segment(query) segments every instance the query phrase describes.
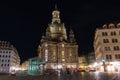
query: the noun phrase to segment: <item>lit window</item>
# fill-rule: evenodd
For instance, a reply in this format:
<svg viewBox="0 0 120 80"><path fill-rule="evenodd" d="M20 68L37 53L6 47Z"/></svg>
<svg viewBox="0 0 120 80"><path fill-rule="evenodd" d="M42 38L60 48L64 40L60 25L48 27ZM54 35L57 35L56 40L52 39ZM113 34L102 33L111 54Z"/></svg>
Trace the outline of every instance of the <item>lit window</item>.
<svg viewBox="0 0 120 80"><path fill-rule="evenodd" d="M46 47L49 45L46 43L45 46Z"/></svg>
<svg viewBox="0 0 120 80"><path fill-rule="evenodd" d="M71 56L72 56L71 52L70 55Z"/></svg>
<svg viewBox="0 0 120 80"><path fill-rule="evenodd" d="M62 58L65 58L65 55L63 50L62 53Z"/></svg>
<svg viewBox="0 0 120 80"><path fill-rule="evenodd" d="M45 61L48 61L48 50L45 50Z"/></svg>
<svg viewBox="0 0 120 80"><path fill-rule="evenodd" d="M62 61L65 61L65 59L62 59Z"/></svg>
<svg viewBox="0 0 120 80"><path fill-rule="evenodd" d="M105 47L105 51L110 51L110 47Z"/></svg>
<svg viewBox="0 0 120 80"><path fill-rule="evenodd" d="M62 47L64 47L64 44L62 44Z"/></svg>
<svg viewBox="0 0 120 80"><path fill-rule="evenodd" d="M61 27L59 27L59 31L61 31Z"/></svg>

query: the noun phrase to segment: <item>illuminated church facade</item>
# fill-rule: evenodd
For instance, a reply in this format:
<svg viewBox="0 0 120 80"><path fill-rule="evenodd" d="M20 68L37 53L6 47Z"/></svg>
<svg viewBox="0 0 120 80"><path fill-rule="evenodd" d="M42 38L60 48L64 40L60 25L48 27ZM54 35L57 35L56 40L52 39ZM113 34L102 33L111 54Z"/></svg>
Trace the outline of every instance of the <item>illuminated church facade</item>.
<svg viewBox="0 0 120 80"><path fill-rule="evenodd" d="M49 25L48 23L48 27L47 27L45 35L43 35L41 39L40 44L38 47L38 54L39 58L44 60L46 62L45 65L46 69L58 69L73 68L77 68L78 58L78 46L75 39L74 34L72 30L70 30L68 38L67 39L67 34L66 29L64 23L61 23L60 15L60 11L56 8L55 9L52 13L52 21Z"/></svg>

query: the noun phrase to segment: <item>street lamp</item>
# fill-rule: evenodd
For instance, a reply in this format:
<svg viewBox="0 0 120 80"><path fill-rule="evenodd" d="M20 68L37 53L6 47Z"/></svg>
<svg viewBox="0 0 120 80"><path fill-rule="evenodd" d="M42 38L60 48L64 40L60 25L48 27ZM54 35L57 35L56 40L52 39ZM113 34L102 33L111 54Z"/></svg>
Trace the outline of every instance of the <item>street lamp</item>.
<svg viewBox="0 0 120 80"><path fill-rule="evenodd" d="M104 72L106 72L106 70L105 59L103 57L102 62L103 62Z"/></svg>
<svg viewBox="0 0 120 80"><path fill-rule="evenodd" d="M93 66L95 71L97 71L98 63L96 62L94 62Z"/></svg>

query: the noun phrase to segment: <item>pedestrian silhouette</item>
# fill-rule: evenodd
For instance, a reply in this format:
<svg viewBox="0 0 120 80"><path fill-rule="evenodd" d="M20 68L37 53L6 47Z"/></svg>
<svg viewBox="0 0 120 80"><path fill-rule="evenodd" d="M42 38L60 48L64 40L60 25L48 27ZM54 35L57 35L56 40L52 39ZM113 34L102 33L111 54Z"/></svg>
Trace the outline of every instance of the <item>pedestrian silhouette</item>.
<svg viewBox="0 0 120 80"><path fill-rule="evenodd" d="M115 74L112 79L113 80L118 80L118 76L119 75Z"/></svg>

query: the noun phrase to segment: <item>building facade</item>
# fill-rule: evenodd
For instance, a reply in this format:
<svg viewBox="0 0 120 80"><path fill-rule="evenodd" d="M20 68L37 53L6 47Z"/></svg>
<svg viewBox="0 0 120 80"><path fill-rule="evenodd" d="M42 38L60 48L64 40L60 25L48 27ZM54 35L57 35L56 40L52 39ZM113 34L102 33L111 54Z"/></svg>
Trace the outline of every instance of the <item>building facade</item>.
<svg viewBox="0 0 120 80"><path fill-rule="evenodd" d="M64 23L61 23L60 14L60 10L59 12L56 8L52 13L52 21L49 25L48 23L48 27L47 27L45 35L42 36L41 42L39 46L38 47L38 52L39 58L44 59L46 62L46 68L49 69L47 68L53 69L57 69L61 68L63 69L67 67L71 67L75 68L77 67L78 59L78 46L74 37L73 31L71 30L69 34L69 36L67 39L67 34L66 29Z"/></svg>
<svg viewBox="0 0 120 80"><path fill-rule="evenodd" d="M78 69L79 71L86 70L87 67L88 69L88 64L86 58L86 56L82 56L78 57Z"/></svg>
<svg viewBox="0 0 120 80"><path fill-rule="evenodd" d="M95 58L95 53L93 52L92 52L88 53L88 55L87 60L88 58L87 62L88 60L88 66L89 70L95 70L95 68L97 64Z"/></svg>
<svg viewBox="0 0 120 80"><path fill-rule="evenodd" d="M20 70L28 70L28 60L27 60L22 63L20 68L22 69Z"/></svg>
<svg viewBox="0 0 120 80"><path fill-rule="evenodd" d="M20 63L20 58L18 53L15 47L8 42L6 41L0 41L0 73L14 73L19 69Z"/></svg>
<svg viewBox="0 0 120 80"><path fill-rule="evenodd" d="M120 23L116 24L106 24L102 26L104 27L100 29L96 29L94 40L94 46L96 61L102 65L104 70L111 71L117 71L120 64L119 61L120 63Z"/></svg>

